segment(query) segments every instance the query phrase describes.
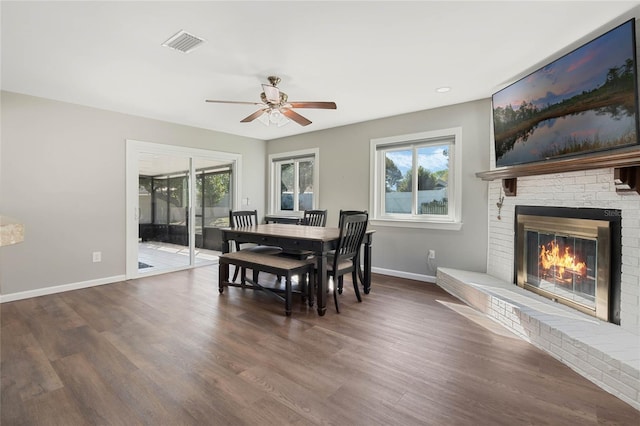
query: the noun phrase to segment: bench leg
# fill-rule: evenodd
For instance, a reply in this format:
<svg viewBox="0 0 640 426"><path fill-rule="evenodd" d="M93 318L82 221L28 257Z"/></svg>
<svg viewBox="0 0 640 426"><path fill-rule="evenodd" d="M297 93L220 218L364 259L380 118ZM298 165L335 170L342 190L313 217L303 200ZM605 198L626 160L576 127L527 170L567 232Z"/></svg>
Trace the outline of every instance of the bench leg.
<svg viewBox="0 0 640 426"><path fill-rule="evenodd" d="M223 293L224 289L224 282L227 282L229 277L229 264L225 263L221 263L220 265L219 263L219 274L218 280L219 278L219 293Z"/></svg>
<svg viewBox="0 0 640 426"><path fill-rule="evenodd" d="M292 285L291 274L290 274L286 276L285 298L285 312L286 316L290 316L292 311Z"/></svg>

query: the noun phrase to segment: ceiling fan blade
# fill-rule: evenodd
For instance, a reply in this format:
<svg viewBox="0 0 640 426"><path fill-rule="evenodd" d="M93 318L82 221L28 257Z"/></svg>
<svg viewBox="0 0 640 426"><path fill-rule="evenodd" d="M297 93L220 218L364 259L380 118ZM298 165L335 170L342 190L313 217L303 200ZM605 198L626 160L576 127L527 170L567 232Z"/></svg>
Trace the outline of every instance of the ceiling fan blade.
<svg viewBox="0 0 640 426"><path fill-rule="evenodd" d="M286 108L281 108L280 110L285 116L303 126L306 126L312 123L311 121L301 115L290 109Z"/></svg>
<svg viewBox="0 0 640 426"><path fill-rule="evenodd" d="M268 101L276 104L280 102L280 91L277 87L270 85L264 84L262 85L265 96L267 100Z"/></svg>
<svg viewBox="0 0 640 426"><path fill-rule="evenodd" d="M250 122L261 116L267 110L265 109L261 109L257 111L248 116L239 122Z"/></svg>
<svg viewBox="0 0 640 426"><path fill-rule="evenodd" d="M210 100L208 99L204 101L210 103L219 103L238 104L258 105L263 105L262 103L258 102L254 102L236 101L216 100Z"/></svg>
<svg viewBox="0 0 640 426"><path fill-rule="evenodd" d="M288 102L292 108L306 108L327 109L337 109L336 102Z"/></svg>

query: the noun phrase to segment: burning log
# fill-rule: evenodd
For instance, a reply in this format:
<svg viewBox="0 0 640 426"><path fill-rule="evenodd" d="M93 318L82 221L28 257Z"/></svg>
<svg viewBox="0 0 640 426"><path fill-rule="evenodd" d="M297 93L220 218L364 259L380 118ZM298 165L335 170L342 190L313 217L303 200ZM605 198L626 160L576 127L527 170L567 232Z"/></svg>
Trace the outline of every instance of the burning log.
<svg viewBox="0 0 640 426"><path fill-rule="evenodd" d="M549 271L554 271L555 279L563 282L570 283L577 277L581 279L586 277L587 268L585 262L580 261L576 261L575 257L571 252L569 247L565 247L562 253L558 244L554 240L547 245L542 245L540 249L539 259L541 268L549 275ZM565 272L570 275L567 277Z"/></svg>

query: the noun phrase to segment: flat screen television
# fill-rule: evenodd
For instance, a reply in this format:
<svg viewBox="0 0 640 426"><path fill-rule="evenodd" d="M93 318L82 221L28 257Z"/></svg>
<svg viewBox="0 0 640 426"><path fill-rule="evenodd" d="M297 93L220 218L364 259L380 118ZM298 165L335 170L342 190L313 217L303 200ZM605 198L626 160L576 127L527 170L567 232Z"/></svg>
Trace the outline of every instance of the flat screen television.
<svg viewBox="0 0 640 426"><path fill-rule="evenodd" d="M639 132L635 26L635 19L631 19L494 94L492 98L496 167L509 166L550 160L631 146L638 143Z"/></svg>

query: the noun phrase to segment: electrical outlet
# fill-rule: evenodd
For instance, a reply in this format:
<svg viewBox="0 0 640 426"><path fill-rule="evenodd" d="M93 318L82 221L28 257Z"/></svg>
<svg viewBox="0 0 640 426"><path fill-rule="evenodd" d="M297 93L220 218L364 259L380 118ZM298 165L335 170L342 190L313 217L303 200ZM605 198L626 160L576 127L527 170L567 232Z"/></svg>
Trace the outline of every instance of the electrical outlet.
<svg viewBox="0 0 640 426"><path fill-rule="evenodd" d="M435 250L428 250L428 259L435 259L436 257Z"/></svg>
<svg viewBox="0 0 640 426"><path fill-rule="evenodd" d="M101 262L101 252L97 251L99 252L93 252L92 256L93 260L94 263L99 262Z"/></svg>

